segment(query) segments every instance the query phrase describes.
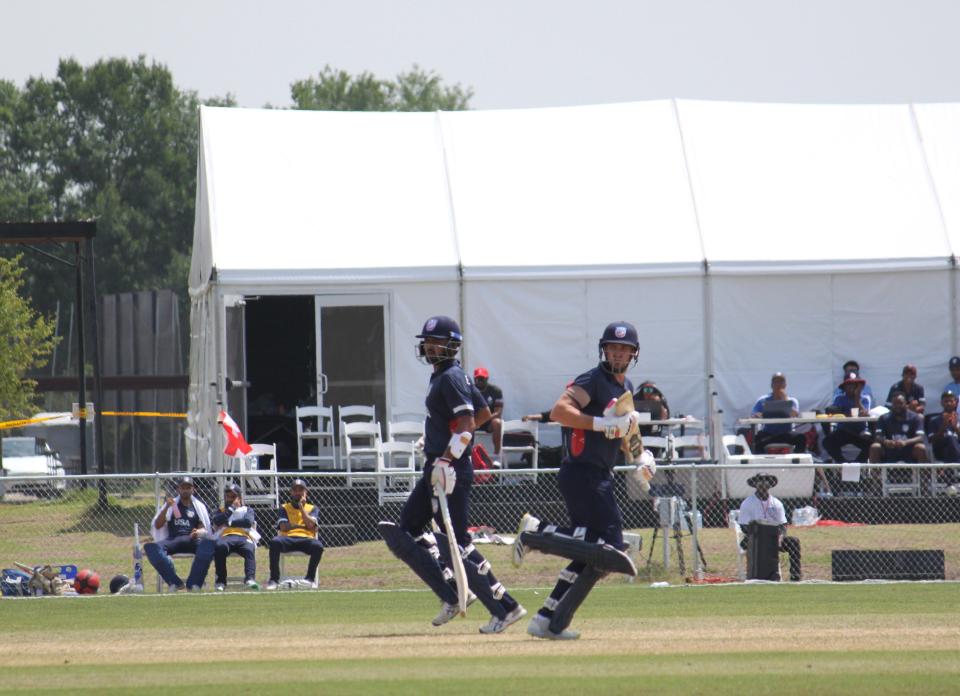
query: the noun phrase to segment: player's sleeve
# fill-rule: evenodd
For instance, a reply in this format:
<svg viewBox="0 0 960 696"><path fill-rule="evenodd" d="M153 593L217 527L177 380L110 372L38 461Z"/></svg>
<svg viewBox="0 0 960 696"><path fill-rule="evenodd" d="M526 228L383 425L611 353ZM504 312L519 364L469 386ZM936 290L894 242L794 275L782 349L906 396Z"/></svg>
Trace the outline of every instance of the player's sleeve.
<svg viewBox="0 0 960 696"><path fill-rule="evenodd" d="M738 520L738 524L742 527L750 523L755 519L752 513L750 502L750 498L746 498L742 503L739 510Z"/></svg>
<svg viewBox="0 0 960 696"><path fill-rule="evenodd" d="M498 387L494 387L493 394L493 406L504 406L503 390Z"/></svg>
<svg viewBox="0 0 960 696"><path fill-rule="evenodd" d="M468 381L466 377L461 375L461 379L456 379L447 372L444 376L440 386L440 392L447 406L455 417L467 415L472 415L475 411L471 389L472 385Z"/></svg>
<svg viewBox="0 0 960 696"><path fill-rule="evenodd" d="M285 523L289 524L289 517L286 509L283 505L278 508L278 520L277 522L278 530L281 523Z"/></svg>
<svg viewBox="0 0 960 696"><path fill-rule="evenodd" d="M311 518L315 523L319 524L318 512L318 508L315 504L307 514L307 516Z"/></svg>
<svg viewBox="0 0 960 696"><path fill-rule="evenodd" d="M777 504L776 508L777 518L774 522L778 525L786 525L787 523L784 506L783 506L782 502L777 499Z"/></svg>
<svg viewBox="0 0 960 696"><path fill-rule="evenodd" d="M588 372L576 377L568 386L568 394L571 388L578 387L587 395L588 399L586 403L578 404L582 410L591 402L596 400L597 388L597 381L594 373Z"/></svg>

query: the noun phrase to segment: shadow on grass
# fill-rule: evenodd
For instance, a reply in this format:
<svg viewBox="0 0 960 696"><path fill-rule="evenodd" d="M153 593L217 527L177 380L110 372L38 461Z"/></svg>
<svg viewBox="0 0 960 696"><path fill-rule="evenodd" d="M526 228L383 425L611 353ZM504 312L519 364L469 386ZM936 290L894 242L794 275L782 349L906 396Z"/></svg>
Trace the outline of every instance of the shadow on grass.
<svg viewBox="0 0 960 696"><path fill-rule="evenodd" d="M149 523L156 510L152 503L145 502L141 504L118 504L113 497L108 495L105 501L98 500L97 490L86 490L71 493L69 502L79 504L80 508L70 525L61 529L59 533L78 533L101 532L112 534L119 537L131 537L134 523L139 523L142 532L147 532Z"/></svg>

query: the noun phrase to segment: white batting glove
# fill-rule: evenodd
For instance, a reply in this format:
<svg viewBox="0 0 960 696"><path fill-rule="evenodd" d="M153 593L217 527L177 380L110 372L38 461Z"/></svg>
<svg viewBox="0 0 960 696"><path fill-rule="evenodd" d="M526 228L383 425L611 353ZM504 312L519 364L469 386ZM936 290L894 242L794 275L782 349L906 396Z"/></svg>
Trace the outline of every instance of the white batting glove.
<svg viewBox="0 0 960 696"><path fill-rule="evenodd" d="M456 473L448 459L442 458L438 458L434 461L431 476L431 483L436 491L442 491L447 495L452 494L456 483Z"/></svg>
<svg viewBox="0 0 960 696"><path fill-rule="evenodd" d="M593 426L593 431L603 432L607 439L616 439L624 437L639 421L639 416L636 411L620 416L612 416L594 417Z"/></svg>
<svg viewBox="0 0 960 696"><path fill-rule="evenodd" d="M650 483L656 472L657 467L655 459L652 453L648 450L644 450L639 457L636 469L631 473L644 491L649 491Z"/></svg>

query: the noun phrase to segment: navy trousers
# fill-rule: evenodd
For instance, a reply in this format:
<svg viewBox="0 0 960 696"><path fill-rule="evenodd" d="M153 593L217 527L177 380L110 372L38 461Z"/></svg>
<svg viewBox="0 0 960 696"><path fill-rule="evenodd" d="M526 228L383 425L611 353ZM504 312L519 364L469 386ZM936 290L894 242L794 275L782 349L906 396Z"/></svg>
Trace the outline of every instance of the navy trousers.
<svg viewBox="0 0 960 696"><path fill-rule="evenodd" d="M245 536L237 535L229 535L216 540L214 551L214 559L216 583L221 584L226 584L227 578L227 572L226 559L229 554L236 553L244 558L244 581L255 580L256 567L255 550L255 544Z"/></svg>
<svg viewBox="0 0 960 696"><path fill-rule="evenodd" d="M269 541L270 575L270 581L278 582L280 578L280 557L281 553L301 552L309 555L308 569L305 576L307 580L314 581L319 564L324 551L324 546L318 539L302 537L294 537L279 535Z"/></svg>
<svg viewBox="0 0 960 696"><path fill-rule="evenodd" d="M213 545L187 536L179 536L166 539L159 542L149 542L144 545L144 550L150 563L167 584L179 587L184 585L183 580L177 574L171 555L182 553L193 554L194 558L186 583L187 587L202 587L206 577L210 563L213 558Z"/></svg>

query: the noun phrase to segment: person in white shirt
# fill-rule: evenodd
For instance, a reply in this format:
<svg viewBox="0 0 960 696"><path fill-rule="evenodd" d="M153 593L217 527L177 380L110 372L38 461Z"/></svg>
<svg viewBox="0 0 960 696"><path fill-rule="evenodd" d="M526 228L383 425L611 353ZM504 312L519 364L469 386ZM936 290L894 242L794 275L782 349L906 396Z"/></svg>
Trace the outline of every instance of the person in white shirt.
<svg viewBox="0 0 960 696"><path fill-rule="evenodd" d="M776 547L779 551L789 553L790 581L797 581L801 580L801 565L800 544L798 538L786 536L787 520L782 502L768 492L770 488L776 487L778 480L776 476L766 473L757 473L746 482L755 489L755 493L742 501L739 513L738 522L745 535L742 546L749 551L752 538L775 533L777 538ZM781 580L778 559L759 559L755 558L748 563L748 578L777 581ZM759 548L759 544L754 544L752 548Z"/></svg>

